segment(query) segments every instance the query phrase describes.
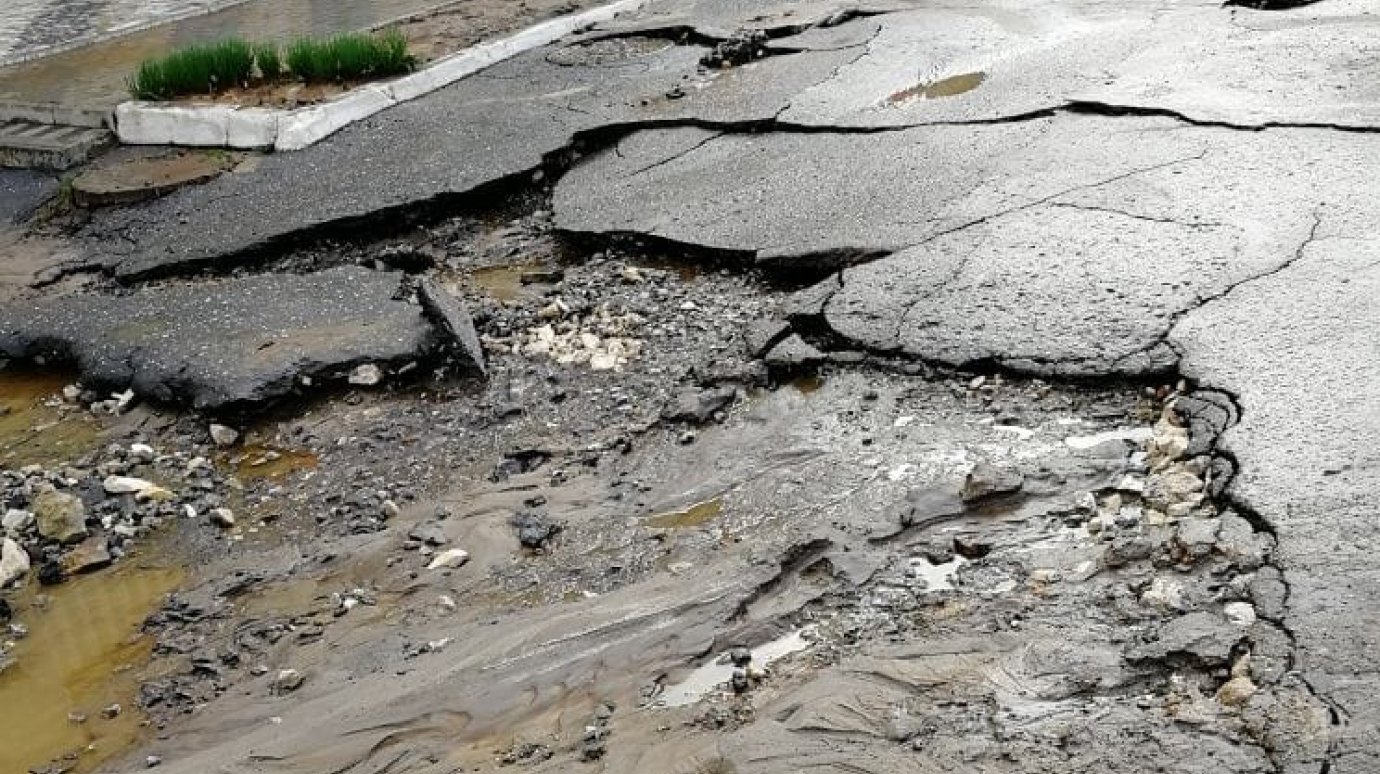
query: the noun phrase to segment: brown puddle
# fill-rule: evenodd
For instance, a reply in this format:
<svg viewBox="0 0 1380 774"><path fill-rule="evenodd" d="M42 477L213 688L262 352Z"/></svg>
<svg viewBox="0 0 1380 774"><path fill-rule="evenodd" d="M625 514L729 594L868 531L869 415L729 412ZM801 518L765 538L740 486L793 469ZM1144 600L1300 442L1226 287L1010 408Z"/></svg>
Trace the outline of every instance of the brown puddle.
<svg viewBox="0 0 1380 774"><path fill-rule="evenodd" d="M305 450L284 449L269 445L251 444L220 455L217 461L224 467L232 471L236 477L242 480L267 479L281 479L295 472L315 469L319 461L317 455Z"/></svg>
<svg viewBox="0 0 1380 774"><path fill-rule="evenodd" d="M184 576L179 568L143 568L126 564L112 571L77 577L59 586L46 589L30 586L11 598L16 618L31 631L12 651L16 663L0 675L0 771L21 772L73 753L70 772L88 772L135 742L142 734L142 717L136 706L138 680L134 670L149 658L154 638L140 633L140 625ZM118 703L122 710L113 718L102 717L102 709ZM84 723L71 719L84 714Z"/></svg>
<svg viewBox="0 0 1380 774"><path fill-rule="evenodd" d="M824 384L824 378L817 375L808 375L795 378L791 382L792 387L798 392L803 395L809 395L818 391Z"/></svg>
<svg viewBox="0 0 1380 774"><path fill-rule="evenodd" d="M21 370L0 370L0 466L17 468L25 465L71 461L96 447L100 441L101 429L99 421L80 409L63 409L44 405L49 399L60 398L62 388L73 381L69 374Z"/></svg>
<svg viewBox="0 0 1380 774"><path fill-rule="evenodd" d="M895 104L914 99L932 99L956 96L974 90L985 81L986 75L982 72L973 72L953 76L932 82L925 82L894 93L887 98L888 104Z"/></svg>
<svg viewBox="0 0 1380 774"><path fill-rule="evenodd" d="M673 529L682 528L691 528L701 526L718 516L722 510L722 499L718 497L694 504L684 509L662 513L648 518L645 523L648 527Z"/></svg>
<svg viewBox="0 0 1380 774"><path fill-rule="evenodd" d="M521 294L523 286L522 278L525 273L547 270L547 265L540 263L522 263L518 264L480 268L471 271L471 280L474 285L499 301L510 301L515 299Z"/></svg>

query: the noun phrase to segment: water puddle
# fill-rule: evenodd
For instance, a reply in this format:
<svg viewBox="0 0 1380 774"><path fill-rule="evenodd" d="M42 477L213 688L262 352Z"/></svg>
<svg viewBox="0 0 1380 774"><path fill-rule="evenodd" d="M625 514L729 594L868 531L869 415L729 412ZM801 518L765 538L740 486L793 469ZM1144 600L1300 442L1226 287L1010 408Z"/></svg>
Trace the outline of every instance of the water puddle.
<svg viewBox="0 0 1380 774"><path fill-rule="evenodd" d="M513 300L521 296L524 285L523 278L526 274L545 271L548 267L540 263L523 263L474 269L470 274L473 284L495 299L504 302Z"/></svg>
<svg viewBox="0 0 1380 774"><path fill-rule="evenodd" d="M897 104L916 99L934 99L952 97L974 90L986 80L986 74L982 72L972 72L953 76L935 81L924 82L894 93L887 98L888 104Z"/></svg>
<svg viewBox="0 0 1380 774"><path fill-rule="evenodd" d="M682 510L670 511L650 517L645 522L647 526L657 528L688 528L699 527L717 517L722 511L722 499L717 497L712 499L694 504Z"/></svg>
<svg viewBox="0 0 1380 774"><path fill-rule="evenodd" d="M100 443L101 429L99 421L82 410L62 409L60 394L64 386L72 382L70 374L21 370L0 370L0 466L17 468L30 464L46 464L72 460L96 447Z"/></svg>
<svg viewBox="0 0 1380 774"><path fill-rule="evenodd" d="M731 681L734 668L727 654L723 654L714 660L696 669L683 681L665 689L657 700L660 705L667 707L679 707L696 703ZM804 636L804 630L796 630L779 638L752 649L752 666L762 668L784 657L807 649L812 644Z"/></svg>
<svg viewBox="0 0 1380 774"><path fill-rule="evenodd" d="M822 388L825 382L824 377L816 375L805 375L794 378L791 382L791 386L799 393L803 395L812 395Z"/></svg>
<svg viewBox="0 0 1380 774"><path fill-rule="evenodd" d="M1086 450L1107 442L1120 440L1140 444L1150 439L1154 435L1151 427L1137 427L1139 428L1119 429L1106 431L1088 435L1066 437L1063 442L1071 448L1079 450Z"/></svg>
<svg viewBox="0 0 1380 774"><path fill-rule="evenodd" d="M89 772L136 741L142 733L142 717L136 706L138 681L135 670L149 658L154 638L139 632L142 622L183 578L181 569L142 568L126 564L110 572L78 577L52 588L29 587L11 598L16 620L27 626L31 634L18 641L12 653L16 663L0 674L0 771L21 772L67 755L68 772ZM107 718L103 712L118 703L118 714Z"/></svg>
<svg viewBox="0 0 1380 774"><path fill-rule="evenodd" d="M217 460L223 467L232 471L237 478L245 481L259 479L279 480L295 472L315 469L319 461L317 455L309 451L279 448L271 445L253 444L219 455Z"/></svg>

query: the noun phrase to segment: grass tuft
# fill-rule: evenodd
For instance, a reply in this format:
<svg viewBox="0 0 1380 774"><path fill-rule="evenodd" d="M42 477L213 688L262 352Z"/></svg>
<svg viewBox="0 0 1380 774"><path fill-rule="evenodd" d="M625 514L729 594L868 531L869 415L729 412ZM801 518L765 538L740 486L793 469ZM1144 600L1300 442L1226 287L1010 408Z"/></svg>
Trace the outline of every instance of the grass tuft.
<svg viewBox="0 0 1380 774"><path fill-rule="evenodd" d="M254 55L250 45L243 40L230 39L211 44L189 46L162 57L143 61L128 82L128 88L135 99L164 100L178 96L213 92L247 82L253 72Z"/></svg>
<svg viewBox="0 0 1380 774"><path fill-rule="evenodd" d="M385 77L410 72L416 65L415 58L407 53L407 41L402 33L393 28L379 33L350 33L323 40L305 38L294 41L287 50L287 65L294 75L308 83L340 82Z"/></svg>
<svg viewBox="0 0 1380 774"><path fill-rule="evenodd" d="M284 54L272 43L251 44L242 40L230 39L207 45L192 45L165 56L144 60L126 84L134 98L144 100L168 100L183 96L211 93L247 83L254 77L271 83L291 75L308 83L348 82L399 75L415 70L416 59L408 53L406 37L395 28L376 33L349 33L322 40L305 38L291 42Z"/></svg>
<svg viewBox="0 0 1380 774"><path fill-rule="evenodd" d="M253 44L254 61L261 79L270 81L280 79L284 73L284 65L277 45L270 43Z"/></svg>

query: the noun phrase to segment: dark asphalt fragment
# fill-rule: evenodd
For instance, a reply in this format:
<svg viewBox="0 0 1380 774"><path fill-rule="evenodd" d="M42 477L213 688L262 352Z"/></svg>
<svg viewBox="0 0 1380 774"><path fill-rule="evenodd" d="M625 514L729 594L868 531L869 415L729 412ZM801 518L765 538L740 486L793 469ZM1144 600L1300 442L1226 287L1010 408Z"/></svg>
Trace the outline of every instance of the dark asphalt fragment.
<svg viewBox="0 0 1380 774"><path fill-rule="evenodd" d="M90 295L0 306L0 352L9 357L73 361L86 385L117 389L132 388L137 395L162 402L184 403L206 411L269 401L289 395L303 380L343 375L355 364L401 362L432 354L436 336L418 306L395 298L402 274L346 267L308 275L267 275L213 282L143 288L124 296Z"/></svg>

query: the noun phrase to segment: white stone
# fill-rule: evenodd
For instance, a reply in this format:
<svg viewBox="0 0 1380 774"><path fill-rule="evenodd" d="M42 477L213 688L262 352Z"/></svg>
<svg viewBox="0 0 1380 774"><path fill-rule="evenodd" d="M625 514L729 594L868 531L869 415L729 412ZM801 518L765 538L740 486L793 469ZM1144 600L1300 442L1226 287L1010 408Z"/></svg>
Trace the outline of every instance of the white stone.
<svg viewBox="0 0 1380 774"><path fill-rule="evenodd" d="M113 495L128 494L134 494L137 500L164 500L172 498L172 492L152 482L138 478L112 475L103 480L103 487L106 492Z"/></svg>
<svg viewBox="0 0 1380 774"><path fill-rule="evenodd" d="M378 384L382 381L383 377L382 373L378 366L373 364L363 364L353 369L348 378L348 382L353 385L362 386L374 386Z"/></svg>
<svg viewBox="0 0 1380 774"><path fill-rule="evenodd" d="M234 514L231 509L222 507L212 509L209 513L209 518L212 523L223 528L229 528L234 526L236 522Z"/></svg>
<svg viewBox="0 0 1380 774"><path fill-rule="evenodd" d="M469 555L467 551L457 548L452 548L437 554L427 566L428 570L437 569L445 569L456 568L464 565L469 559Z"/></svg>
<svg viewBox="0 0 1380 774"><path fill-rule="evenodd" d="M155 450L150 445L139 443L135 443L130 446L128 451L130 457L143 462L152 462L156 456Z"/></svg>
<svg viewBox="0 0 1380 774"><path fill-rule="evenodd" d="M0 540L0 589L26 574L30 568L30 561L27 553L13 540L7 537Z"/></svg>
<svg viewBox="0 0 1380 774"><path fill-rule="evenodd" d="M283 669L278 672L273 681L273 688L276 693L284 693L293 691L300 687L303 683L305 678L298 670L292 669Z"/></svg>
<svg viewBox="0 0 1380 774"><path fill-rule="evenodd" d="M33 513L29 511L17 509L10 509L4 514L3 519L0 519L0 524L5 530L16 534L22 532L30 527L33 523L35 518Z"/></svg>
<svg viewBox="0 0 1380 774"><path fill-rule="evenodd" d="M1247 602L1238 601L1229 603L1224 606L1223 611L1226 618L1234 625L1243 627L1247 627L1254 623L1256 619L1256 614L1254 606Z"/></svg>
<svg viewBox="0 0 1380 774"><path fill-rule="evenodd" d="M209 427L209 434L216 445L224 447L233 445L239 438L239 432L234 429L222 424L212 423Z"/></svg>

